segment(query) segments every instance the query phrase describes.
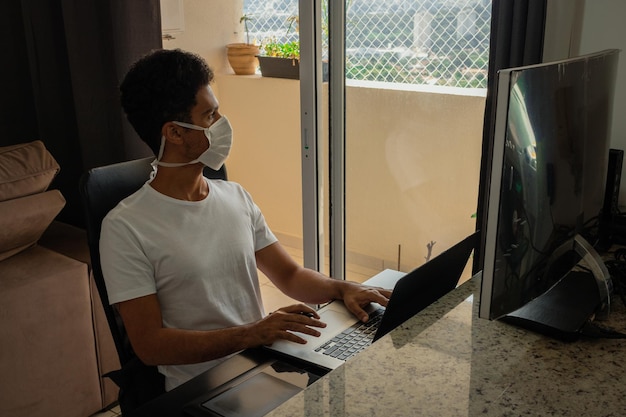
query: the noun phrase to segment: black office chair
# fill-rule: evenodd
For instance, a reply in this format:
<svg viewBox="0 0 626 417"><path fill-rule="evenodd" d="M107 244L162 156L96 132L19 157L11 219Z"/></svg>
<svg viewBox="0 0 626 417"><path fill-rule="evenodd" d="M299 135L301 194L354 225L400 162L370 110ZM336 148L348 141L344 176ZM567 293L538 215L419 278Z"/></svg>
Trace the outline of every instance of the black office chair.
<svg viewBox="0 0 626 417"><path fill-rule="evenodd" d="M120 388L118 399L123 416L140 405L165 392L164 385L164 377L158 372L157 367L144 365L135 354L128 339L122 320L114 307L110 305L100 263L99 244L102 221L108 212L123 199L136 191L147 181L152 170L151 162L155 157L149 157L91 169L81 177L79 186L85 214L87 236L94 278L113 338L122 369L110 372L106 376L112 379ZM227 179L226 169L224 165L218 172L207 167L204 171L205 177L217 179Z"/></svg>

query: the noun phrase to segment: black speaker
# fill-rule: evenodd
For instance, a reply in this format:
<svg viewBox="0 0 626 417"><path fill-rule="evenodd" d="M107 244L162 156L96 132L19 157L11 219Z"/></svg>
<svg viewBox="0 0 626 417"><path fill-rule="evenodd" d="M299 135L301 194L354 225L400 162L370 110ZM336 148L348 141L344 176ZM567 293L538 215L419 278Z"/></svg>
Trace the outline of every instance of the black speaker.
<svg viewBox="0 0 626 417"><path fill-rule="evenodd" d="M603 213L613 216L619 213L618 202L622 168L623 162L624 150L610 149L609 154L608 168L606 186L604 202Z"/></svg>
<svg viewBox="0 0 626 417"><path fill-rule="evenodd" d="M618 214L620 213L618 205L622 169L623 163L624 151L617 149L610 149L609 156L606 185L603 207L600 220L600 246L608 249L612 243L617 243L616 240L623 240L626 236L620 236L625 234L624 225L618 223L619 218Z"/></svg>

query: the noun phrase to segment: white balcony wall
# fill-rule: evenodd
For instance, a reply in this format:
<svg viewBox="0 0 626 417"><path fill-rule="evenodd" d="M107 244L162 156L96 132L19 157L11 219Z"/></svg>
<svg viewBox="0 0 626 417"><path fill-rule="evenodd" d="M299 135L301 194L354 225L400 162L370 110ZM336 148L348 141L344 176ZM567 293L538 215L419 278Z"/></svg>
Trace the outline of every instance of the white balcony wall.
<svg viewBox="0 0 626 417"><path fill-rule="evenodd" d="M301 240L302 236L302 199L300 149L300 103L299 81L258 77L256 76L219 75L216 81L219 91L220 110L229 117L234 130L234 142L233 149L227 163L229 179L240 183L249 191L263 212L271 228L277 233L288 236L294 236Z"/></svg>
<svg viewBox="0 0 626 417"><path fill-rule="evenodd" d="M419 265L428 257L427 245L432 241L436 242L432 255L437 254L453 245L474 230L478 191L485 96L484 91L478 91L455 89L433 88L392 84L371 83L363 86L348 85L346 92L346 171L346 214L348 259L355 255L365 255L383 259L386 267L397 267L398 246L401 245L401 270L407 270Z"/></svg>
<svg viewBox="0 0 626 417"><path fill-rule="evenodd" d="M398 244L402 245L405 258L414 260L403 268L415 267L415 260L423 260L427 255L426 244L434 239L443 250L473 230L478 187L484 105L484 94L463 95L440 92L411 91L367 86L348 86L347 91L347 189L348 258L369 267L397 267ZM299 90L298 81L249 76L219 75L216 80L221 108L231 121L235 131L235 145L227 163L230 179L239 182L251 192L273 230L291 245L301 245L302 231Z"/></svg>

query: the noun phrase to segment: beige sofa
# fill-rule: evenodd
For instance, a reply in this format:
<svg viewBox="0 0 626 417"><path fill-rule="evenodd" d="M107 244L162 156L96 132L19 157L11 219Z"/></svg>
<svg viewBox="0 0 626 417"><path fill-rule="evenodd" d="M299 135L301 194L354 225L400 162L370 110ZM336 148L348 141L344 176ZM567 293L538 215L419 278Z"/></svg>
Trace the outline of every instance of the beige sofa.
<svg viewBox="0 0 626 417"><path fill-rule="evenodd" d="M104 374L119 367L119 362L89 267L89 257L84 230L54 220L66 202L58 190L47 190L60 167L39 140L30 143L0 148L0 416L47 416L85 417L109 406L117 400L117 387Z"/></svg>

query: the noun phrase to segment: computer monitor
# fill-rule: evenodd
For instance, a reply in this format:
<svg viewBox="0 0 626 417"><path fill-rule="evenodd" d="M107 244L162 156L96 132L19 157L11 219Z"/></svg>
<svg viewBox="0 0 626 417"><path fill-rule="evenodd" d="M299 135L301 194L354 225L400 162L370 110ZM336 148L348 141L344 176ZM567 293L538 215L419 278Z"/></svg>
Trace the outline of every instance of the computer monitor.
<svg viewBox="0 0 626 417"><path fill-rule="evenodd" d="M590 254L597 261L593 248L598 238L598 220L603 204L608 162L613 101L619 50L607 50L596 53L554 62L501 70L498 74L495 126L493 132L493 155L488 197L479 316L490 319L502 318L526 305L549 290L583 258ZM597 282L601 298L605 297L610 283ZM595 266L602 270L603 264Z"/></svg>

